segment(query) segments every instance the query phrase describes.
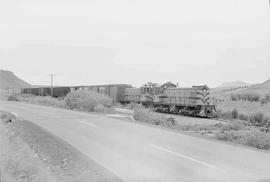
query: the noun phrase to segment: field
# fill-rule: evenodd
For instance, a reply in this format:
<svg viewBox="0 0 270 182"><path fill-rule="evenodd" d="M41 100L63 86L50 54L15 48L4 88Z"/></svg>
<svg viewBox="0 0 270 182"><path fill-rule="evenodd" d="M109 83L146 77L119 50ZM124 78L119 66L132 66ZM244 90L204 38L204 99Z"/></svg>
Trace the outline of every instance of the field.
<svg viewBox="0 0 270 182"><path fill-rule="evenodd" d="M222 102L218 102L217 104L217 108L218 110L227 111L232 111L233 109L237 109L239 112L240 113L244 114L249 115L260 112L270 117L270 103L268 103L262 106L259 102L253 102L253 103L246 101L226 101Z"/></svg>
<svg viewBox="0 0 270 182"><path fill-rule="evenodd" d="M270 150L270 136L269 132L262 131L253 124L251 122L232 119L233 120L222 121L214 119L208 119L189 117L180 116L157 113L142 107L138 106L134 110L134 119L138 121L158 126L169 128L178 131L188 132L192 134L199 134L199 136L204 136L228 142L241 144L253 147L260 149Z"/></svg>

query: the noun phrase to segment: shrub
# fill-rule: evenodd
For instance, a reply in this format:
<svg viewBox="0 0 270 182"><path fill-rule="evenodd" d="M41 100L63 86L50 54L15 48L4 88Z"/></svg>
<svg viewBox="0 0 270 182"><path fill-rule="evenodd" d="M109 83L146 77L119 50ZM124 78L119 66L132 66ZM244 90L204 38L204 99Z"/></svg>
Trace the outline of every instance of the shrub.
<svg viewBox="0 0 270 182"><path fill-rule="evenodd" d="M267 103L267 100L265 99L261 99L260 102L262 106Z"/></svg>
<svg viewBox="0 0 270 182"><path fill-rule="evenodd" d="M259 149L270 149L270 136L268 133L262 132L256 129L251 129L253 130L239 130L237 131L233 130L225 131L224 133L220 133L216 135L216 138L221 140L230 141L231 141L242 144L255 147Z"/></svg>
<svg viewBox="0 0 270 182"><path fill-rule="evenodd" d="M69 93L64 100L64 101L69 108L74 109L78 109L86 111L101 111L105 109L103 108L108 108L112 106L112 99L105 95L100 94L92 91L83 91L79 90L81 91L74 91Z"/></svg>
<svg viewBox="0 0 270 182"><path fill-rule="evenodd" d="M270 94L266 94L265 97L266 102L270 102Z"/></svg>
<svg viewBox="0 0 270 182"><path fill-rule="evenodd" d="M233 94L231 94L231 100L235 101L238 100L248 101L252 102L256 102L260 101L260 96L259 94L250 92L250 93Z"/></svg>
<svg viewBox="0 0 270 182"><path fill-rule="evenodd" d="M104 113L111 113L112 111L112 109L108 107L103 106L105 105L99 104L95 106L94 109L95 112Z"/></svg>
<svg viewBox="0 0 270 182"><path fill-rule="evenodd" d="M10 101L18 101L18 97L17 99L16 95L12 95L8 96L7 100Z"/></svg>
<svg viewBox="0 0 270 182"><path fill-rule="evenodd" d="M249 119L250 118L246 115L241 113L239 115L239 119L244 121L248 121Z"/></svg>
<svg viewBox="0 0 270 182"><path fill-rule="evenodd" d="M232 112L228 111L224 111L226 112L220 110L216 113L218 113L219 118L225 119L229 119L229 120L233 119Z"/></svg>
<svg viewBox="0 0 270 182"><path fill-rule="evenodd" d="M260 113L256 113L250 116L249 119L251 123L255 125L262 126L265 124L264 121L264 114L259 112Z"/></svg>
<svg viewBox="0 0 270 182"><path fill-rule="evenodd" d="M46 97L42 96L37 96L30 94L14 94L10 96L9 96L8 100L19 101L27 102L35 104L39 104L49 106L59 107L64 108L66 107L66 105L64 101L56 98L54 98L47 96Z"/></svg>
<svg viewBox="0 0 270 182"><path fill-rule="evenodd" d="M124 106L125 109L134 109L140 107L144 107L140 104L136 103L130 103Z"/></svg>
<svg viewBox="0 0 270 182"><path fill-rule="evenodd" d="M221 125L220 128L220 129L223 133L225 131L236 130L234 131L240 130L244 128L244 126L241 122L235 121L231 123L226 123Z"/></svg>
<svg viewBox="0 0 270 182"><path fill-rule="evenodd" d="M52 106L56 107L65 108L66 106L65 102L62 100L56 99L58 98L53 98L49 96L44 97L42 96L35 96L35 97L28 99L28 102L44 105L48 106Z"/></svg>
<svg viewBox="0 0 270 182"><path fill-rule="evenodd" d="M239 97L237 97L239 96L235 94L231 94L231 100L233 101L237 101Z"/></svg>
<svg viewBox="0 0 270 182"><path fill-rule="evenodd" d="M134 111L134 119L140 121L149 123L155 125L159 125L169 127L176 125L176 121L170 117L171 118L166 118L164 115L154 112L149 109L145 108L142 106L138 107L136 107Z"/></svg>
<svg viewBox="0 0 270 182"><path fill-rule="evenodd" d="M238 133L239 137L238 142L244 144L255 147L261 149L270 149L270 135L266 133L260 131L256 129L251 129L253 130L244 130Z"/></svg>
<svg viewBox="0 0 270 182"><path fill-rule="evenodd" d="M238 111L237 109L233 109L232 114L232 118L234 119L238 119L238 114L239 116Z"/></svg>
<svg viewBox="0 0 270 182"><path fill-rule="evenodd" d="M270 127L270 117L265 117L264 120L264 124L268 127Z"/></svg>

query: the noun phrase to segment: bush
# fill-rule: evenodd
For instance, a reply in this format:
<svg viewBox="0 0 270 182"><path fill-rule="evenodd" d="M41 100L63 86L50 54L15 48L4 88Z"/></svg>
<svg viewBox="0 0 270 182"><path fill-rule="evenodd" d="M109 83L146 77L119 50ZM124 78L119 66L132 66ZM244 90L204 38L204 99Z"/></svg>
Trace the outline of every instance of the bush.
<svg viewBox="0 0 270 182"><path fill-rule="evenodd" d="M42 96L36 96L28 100L28 102L44 105L48 106L52 106L56 107L65 108L66 106L65 102L62 100L56 99L58 98L53 98L49 96L44 97Z"/></svg>
<svg viewBox="0 0 270 182"><path fill-rule="evenodd" d="M267 103L266 99L261 99L260 102L262 106Z"/></svg>
<svg viewBox="0 0 270 182"><path fill-rule="evenodd" d="M270 94L266 94L265 97L266 102L270 102Z"/></svg>
<svg viewBox="0 0 270 182"><path fill-rule="evenodd" d="M64 101L69 108L72 109L77 109L85 111L99 111L97 112L105 111L104 107L105 108L108 108L112 106L112 99L105 95L100 94L92 91L83 91L79 90L81 91L73 91L68 94L64 100Z"/></svg>
<svg viewBox="0 0 270 182"><path fill-rule="evenodd" d="M250 116L249 119L251 123L255 125L262 126L265 124L264 121L264 114L259 112L260 113L256 113Z"/></svg>
<svg viewBox="0 0 270 182"><path fill-rule="evenodd" d="M145 108L142 106L138 107L136 107L134 111L134 119L140 121L149 123L155 125L159 125L169 127L176 125L176 122L173 117L173 120L172 117L168 118L167 118L163 115L152 111L149 109Z"/></svg>
<svg viewBox="0 0 270 182"><path fill-rule="evenodd" d="M270 127L270 117L266 117L265 116L264 121L265 126Z"/></svg>
<svg viewBox="0 0 270 182"><path fill-rule="evenodd" d="M222 132L227 131L233 130L237 131L243 129L244 127L244 125L240 122L235 121L231 123L226 123L221 125L220 128L220 129Z"/></svg>
<svg viewBox="0 0 270 182"><path fill-rule="evenodd" d="M105 105L99 104L95 106L94 109L95 112L104 113L111 113L112 111L112 109L108 107L103 106Z"/></svg>
<svg viewBox="0 0 270 182"><path fill-rule="evenodd" d="M50 106L65 108L66 108L66 105L64 101L56 98L54 98L47 96L37 96L30 94L14 94L10 96L9 96L8 100L17 101L29 102L30 103L43 105Z"/></svg>
<svg viewBox="0 0 270 182"><path fill-rule="evenodd" d="M233 109L232 114L232 118L234 119L238 119L238 114L239 116L238 111L237 109Z"/></svg>
<svg viewBox="0 0 270 182"><path fill-rule="evenodd" d="M8 96L7 100L10 101L18 101L18 97L17 99L16 95L12 95Z"/></svg>
<svg viewBox="0 0 270 182"><path fill-rule="evenodd" d="M259 149L270 149L270 136L268 133L262 132L256 129L251 129L253 130L241 130L237 131L233 130L225 131L224 133L220 133L216 135L216 138L221 140L230 141L231 141L242 144L255 147Z"/></svg>
<svg viewBox="0 0 270 182"><path fill-rule="evenodd" d="M226 119L230 120L233 119L232 112L230 111L225 111L225 112L220 110L218 112L217 110L218 116L219 118Z"/></svg>
<svg viewBox="0 0 270 182"><path fill-rule="evenodd" d="M260 96L259 94L250 92L251 93L243 93L239 94L241 93L237 94L231 94L231 100L235 101L238 100L248 101L252 102L256 102L260 101Z"/></svg>
<svg viewBox="0 0 270 182"><path fill-rule="evenodd" d="M243 114L240 113L239 115L239 119L244 121L248 121L249 119L249 117L247 115Z"/></svg>
<svg viewBox="0 0 270 182"><path fill-rule="evenodd" d="M236 101L240 98L237 97L239 96L235 94L231 94L231 99L232 101Z"/></svg>

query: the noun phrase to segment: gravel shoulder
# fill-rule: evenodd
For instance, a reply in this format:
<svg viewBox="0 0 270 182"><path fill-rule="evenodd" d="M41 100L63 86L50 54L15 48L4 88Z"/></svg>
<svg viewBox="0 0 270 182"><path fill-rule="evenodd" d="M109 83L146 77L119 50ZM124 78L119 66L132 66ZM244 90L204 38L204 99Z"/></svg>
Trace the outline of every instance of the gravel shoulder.
<svg viewBox="0 0 270 182"><path fill-rule="evenodd" d="M30 148L35 154L47 167L58 179L60 181L71 182L79 182L96 181L101 182L110 181L122 181L118 177L113 174L98 164L81 153L69 144L58 137L43 129L29 121L17 119L12 119L12 122L8 122L7 126L14 134L14 136L19 136Z"/></svg>

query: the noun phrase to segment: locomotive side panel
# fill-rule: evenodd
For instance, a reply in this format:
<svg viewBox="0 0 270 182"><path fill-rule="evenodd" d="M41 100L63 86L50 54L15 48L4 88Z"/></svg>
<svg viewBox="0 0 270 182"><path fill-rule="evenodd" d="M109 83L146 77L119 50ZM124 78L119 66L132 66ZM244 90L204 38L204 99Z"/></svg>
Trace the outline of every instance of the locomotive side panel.
<svg viewBox="0 0 270 182"><path fill-rule="evenodd" d="M126 102L143 103L152 103L154 98L152 93L148 92L144 87L140 88L126 88L125 92L124 101Z"/></svg>

